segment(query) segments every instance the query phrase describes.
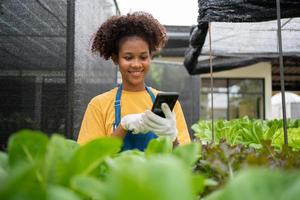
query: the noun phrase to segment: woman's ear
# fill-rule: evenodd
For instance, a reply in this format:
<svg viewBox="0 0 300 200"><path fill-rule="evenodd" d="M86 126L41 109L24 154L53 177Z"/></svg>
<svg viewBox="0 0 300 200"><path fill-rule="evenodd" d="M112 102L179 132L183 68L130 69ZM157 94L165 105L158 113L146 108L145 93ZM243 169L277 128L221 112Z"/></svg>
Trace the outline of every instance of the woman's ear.
<svg viewBox="0 0 300 200"><path fill-rule="evenodd" d="M113 61L115 65L118 65L118 56L116 54L112 54L111 59L112 57L112 61Z"/></svg>

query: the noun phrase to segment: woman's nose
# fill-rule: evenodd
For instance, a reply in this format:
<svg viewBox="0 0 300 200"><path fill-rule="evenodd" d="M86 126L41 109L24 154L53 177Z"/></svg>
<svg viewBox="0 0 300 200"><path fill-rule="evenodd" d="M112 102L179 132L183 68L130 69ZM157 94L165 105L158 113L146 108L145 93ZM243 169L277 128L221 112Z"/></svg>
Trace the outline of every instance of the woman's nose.
<svg viewBox="0 0 300 200"><path fill-rule="evenodd" d="M131 67L138 67L142 66L142 65L139 59L134 59L131 65L133 66Z"/></svg>

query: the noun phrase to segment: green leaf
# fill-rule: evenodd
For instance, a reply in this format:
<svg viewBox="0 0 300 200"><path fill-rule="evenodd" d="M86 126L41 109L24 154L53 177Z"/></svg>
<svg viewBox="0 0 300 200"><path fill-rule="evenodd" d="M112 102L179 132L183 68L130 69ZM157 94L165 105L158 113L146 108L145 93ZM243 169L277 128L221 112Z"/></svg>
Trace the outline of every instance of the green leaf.
<svg viewBox="0 0 300 200"><path fill-rule="evenodd" d="M47 149L45 162L43 170L46 178L47 182L54 183L62 183L66 179L66 175L69 170L69 163L70 161L77 149L79 149L79 144L72 140L68 140L63 137L59 135L52 135L48 144Z"/></svg>
<svg viewBox="0 0 300 200"><path fill-rule="evenodd" d="M186 164L189 166L193 166L198 159L200 158L201 154L201 147L199 143L193 142L192 143L179 146L173 151L173 155L174 155L184 162Z"/></svg>
<svg viewBox="0 0 300 200"><path fill-rule="evenodd" d="M75 190L86 196L87 198L95 200L99 200L103 199L103 183L101 182L97 179L93 177L83 176L75 176L71 181L71 187Z"/></svg>
<svg viewBox="0 0 300 200"><path fill-rule="evenodd" d="M146 156L147 155L160 154L170 154L172 152L173 146L172 142L166 137L160 137L156 139L150 141L145 151Z"/></svg>
<svg viewBox="0 0 300 200"><path fill-rule="evenodd" d="M288 128L287 133L288 131L288 145L294 149L296 150L300 150L300 128ZM278 147L280 150L284 142L284 136L283 129L278 129L276 133L274 134L273 141L272 141L274 146Z"/></svg>
<svg viewBox="0 0 300 200"><path fill-rule="evenodd" d="M3 152L0 151L0 185L2 181L7 175L8 165L8 157L7 153Z"/></svg>
<svg viewBox="0 0 300 200"><path fill-rule="evenodd" d="M218 184L218 182L213 179L209 178L210 179L205 179L204 184L206 186L217 186Z"/></svg>
<svg viewBox="0 0 300 200"><path fill-rule="evenodd" d="M71 190L58 185L49 185L47 189L47 200L80 200L81 198Z"/></svg>
<svg viewBox="0 0 300 200"><path fill-rule="evenodd" d="M297 200L299 199L300 191L299 193L300 182L300 178L298 175L298 179L292 184L289 184L289 185L284 192L284 193L285 194L281 195L281 199L284 200L288 199L289 200Z"/></svg>
<svg viewBox="0 0 300 200"><path fill-rule="evenodd" d="M144 156L145 154L145 153L137 149L132 149L134 150L129 150L120 152L118 155L122 156L126 155L133 156Z"/></svg>
<svg viewBox="0 0 300 200"><path fill-rule="evenodd" d="M269 124L269 128L267 130L265 136L264 134L264 139L267 140L271 140L272 138L275 134L278 129L279 129L280 125L277 121L272 121L274 122Z"/></svg>
<svg viewBox="0 0 300 200"><path fill-rule="evenodd" d="M136 157L136 159L131 159L130 162L118 162L119 165L115 165L107 175L107 178L104 183L104 192L105 200L116 200L114 199L123 200L133 199L154 200L194 200L195 198L193 187L193 182L190 169L187 169L185 165L175 157L168 155L158 155L156 156L152 156L147 160Z"/></svg>
<svg viewBox="0 0 300 200"><path fill-rule="evenodd" d="M109 168L109 170L114 170L122 168L123 165L128 166L126 165L130 165L131 166L131 170L136 171L140 169L140 165L143 165L146 161L147 163L147 158L143 155L136 154L132 154L131 151L126 151L113 158L109 158L105 161ZM136 164L139 163L141 164Z"/></svg>
<svg viewBox="0 0 300 200"><path fill-rule="evenodd" d="M233 179L229 183L224 189L218 192L218 196L213 194L204 199L207 200L228 200L226 199L235 200L241 200L239 199L248 200L253 200L251 199L260 200L271 200L275 199L282 200L288 199L291 200L295 200L299 199L300 191L300 174L297 172L288 172L276 170L262 169L252 169L243 171L239 174Z"/></svg>
<svg viewBox="0 0 300 200"><path fill-rule="evenodd" d="M75 153L68 167L69 169L69 177L79 174L84 174L86 175L92 173L100 164L106 157L115 154L120 151L122 141L116 138L110 138L106 137L108 138L101 138L93 140L86 144L80 147Z"/></svg>
<svg viewBox="0 0 300 200"><path fill-rule="evenodd" d="M41 162L43 161L45 156L46 148L48 141L48 137L42 133L38 131L23 130L13 135L12 135L9 140L8 144L9 164L12 167L16 166L22 162L28 163Z"/></svg>
<svg viewBox="0 0 300 200"><path fill-rule="evenodd" d="M8 165L8 157L7 153L0 151L0 168L7 169Z"/></svg>
<svg viewBox="0 0 300 200"><path fill-rule="evenodd" d="M206 181L205 177L199 174L195 174L194 176L193 174L192 180L192 184L193 194L198 195L202 193L204 189Z"/></svg>
<svg viewBox="0 0 300 200"><path fill-rule="evenodd" d="M201 131L201 129L198 124L193 124L191 127L192 130L196 133L200 133Z"/></svg>
<svg viewBox="0 0 300 200"><path fill-rule="evenodd" d="M250 147L257 149L261 149L262 148L262 144L250 143L249 146Z"/></svg>
<svg viewBox="0 0 300 200"><path fill-rule="evenodd" d="M9 177L8 175L2 184L1 182L0 189L0 195L1 199L10 200L20 199L24 200L41 199L45 199L45 189L44 185L40 180L38 175L37 177L37 168L35 165L26 163L20 163L19 165L10 170Z"/></svg>

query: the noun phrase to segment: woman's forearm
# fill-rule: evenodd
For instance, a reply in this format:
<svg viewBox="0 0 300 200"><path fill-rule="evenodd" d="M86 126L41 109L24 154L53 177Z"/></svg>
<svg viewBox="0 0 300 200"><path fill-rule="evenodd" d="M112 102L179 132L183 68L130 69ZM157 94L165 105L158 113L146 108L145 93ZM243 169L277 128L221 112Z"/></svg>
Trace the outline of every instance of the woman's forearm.
<svg viewBox="0 0 300 200"><path fill-rule="evenodd" d="M173 148L175 148L181 144L179 143L178 139L177 137L173 143Z"/></svg>
<svg viewBox="0 0 300 200"><path fill-rule="evenodd" d="M123 128L120 124L119 124L115 131L114 131L112 135L113 137L117 137L123 139L127 133L128 132L124 129Z"/></svg>

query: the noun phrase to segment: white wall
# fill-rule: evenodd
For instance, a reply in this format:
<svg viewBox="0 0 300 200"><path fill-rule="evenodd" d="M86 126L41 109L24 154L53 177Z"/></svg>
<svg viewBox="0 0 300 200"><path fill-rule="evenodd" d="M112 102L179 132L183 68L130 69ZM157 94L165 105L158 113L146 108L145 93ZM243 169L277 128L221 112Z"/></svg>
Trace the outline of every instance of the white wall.
<svg viewBox="0 0 300 200"><path fill-rule="evenodd" d="M265 83L264 90L265 88L265 115L266 119L271 119L271 106L272 86L272 81L271 64L267 62L262 62L256 64L245 67L219 72L217 72L213 73L213 77L216 78L263 78ZM204 74L199 77L210 77L210 74Z"/></svg>

